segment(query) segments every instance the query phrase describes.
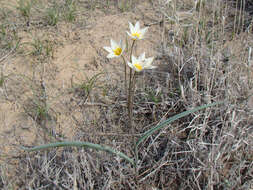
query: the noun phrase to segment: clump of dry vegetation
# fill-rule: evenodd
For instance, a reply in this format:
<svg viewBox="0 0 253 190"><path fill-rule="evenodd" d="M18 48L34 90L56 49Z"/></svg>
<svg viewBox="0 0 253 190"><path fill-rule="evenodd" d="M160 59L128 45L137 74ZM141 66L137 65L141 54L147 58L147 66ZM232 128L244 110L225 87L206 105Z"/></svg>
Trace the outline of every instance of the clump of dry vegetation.
<svg viewBox="0 0 253 190"><path fill-rule="evenodd" d="M75 0L59 1L37 1L22 0L18 1L4 1L0 14L0 119L1 125L0 130L1 140L0 189L144 189L170 189L249 190L253 188L253 74L252 57L253 37L251 1L229 0L225 1L217 0L212 1L202 0L195 1L179 0L140 1L136 0L126 1ZM106 53L102 48L111 36L119 37L117 28L122 27L123 35L128 21L134 22L139 20L151 29L148 42L141 45L135 51L145 48L154 54L157 69L138 74L133 109L133 119L134 133L129 128L127 113L123 66L116 61L111 63L106 58ZM131 158L135 157L134 143L148 130L174 116L202 105L221 101L225 103L198 111L172 122L143 141L138 147L136 167L120 157L101 151L76 147L69 147L33 152L26 152L21 147L30 147L60 141L81 141L110 146Z"/></svg>

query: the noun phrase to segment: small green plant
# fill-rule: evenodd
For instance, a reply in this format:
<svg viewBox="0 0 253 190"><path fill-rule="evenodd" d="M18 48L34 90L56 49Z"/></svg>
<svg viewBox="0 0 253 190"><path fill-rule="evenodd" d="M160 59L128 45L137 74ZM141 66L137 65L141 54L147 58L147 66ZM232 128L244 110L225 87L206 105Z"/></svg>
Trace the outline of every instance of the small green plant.
<svg viewBox="0 0 253 190"><path fill-rule="evenodd" d="M5 26L2 24L0 27L0 40L4 40L7 34Z"/></svg>
<svg viewBox="0 0 253 190"><path fill-rule="evenodd" d="M131 6L129 1L119 1L118 3L118 7L121 12L125 12L129 10Z"/></svg>
<svg viewBox="0 0 253 190"><path fill-rule="evenodd" d="M39 124L41 123L41 121L51 118L50 114L49 113L50 107L47 101L47 96L45 87L43 81L37 82L26 76L22 75L19 76L22 77L22 78L29 86L32 91L32 96L30 96L24 104L24 107L23 107L26 114Z"/></svg>
<svg viewBox="0 0 253 190"><path fill-rule="evenodd" d="M31 54L35 56L40 55L43 53L43 47L44 49L43 44L43 43L39 38L35 38L37 39L33 39L35 40L29 44L33 47Z"/></svg>
<svg viewBox="0 0 253 190"><path fill-rule="evenodd" d="M4 75L3 69L1 69L0 78L0 88L3 88L6 80L10 75ZM1 59L0 61L1 63Z"/></svg>
<svg viewBox="0 0 253 190"><path fill-rule="evenodd" d="M40 100L35 94L34 97L30 98L28 102L27 103L24 107L25 113L33 119L38 124L43 126L45 121L47 120L51 120L52 118L50 114L49 113L49 106L46 101L47 100Z"/></svg>
<svg viewBox="0 0 253 190"><path fill-rule="evenodd" d="M57 138L51 127L49 129L49 124L55 124L57 119L57 115L50 105L50 101L48 98L47 91L46 93L46 88L42 79L41 80L40 82L35 81L26 76L22 76L29 85L33 93L25 102L23 105L24 113L32 119L43 132L43 136L45 141L48 141L48 138L55 140ZM57 134L58 135L62 136L60 135L62 134Z"/></svg>
<svg viewBox="0 0 253 190"><path fill-rule="evenodd" d="M5 80L5 79L7 77L3 76L3 73L1 73L0 78L0 87L3 87Z"/></svg>
<svg viewBox="0 0 253 190"><path fill-rule="evenodd" d="M17 37L17 32L14 30L10 30L9 28L2 24L0 27L0 47L3 51L3 49L7 50L16 49L18 48L20 44L20 40L18 36Z"/></svg>
<svg viewBox="0 0 253 190"><path fill-rule="evenodd" d="M46 19L48 24L51 26L54 26L58 23L59 19L60 16L59 11L56 5L50 8L48 8L47 13Z"/></svg>
<svg viewBox="0 0 253 190"><path fill-rule="evenodd" d="M150 102L158 103L162 101L162 96L161 98L162 93L160 92L156 92L156 90L152 88L146 88L145 91L145 99Z"/></svg>
<svg viewBox="0 0 253 190"><path fill-rule="evenodd" d="M89 0L89 5L90 9L94 11L97 5L97 0Z"/></svg>
<svg viewBox="0 0 253 190"><path fill-rule="evenodd" d="M21 15L28 21L31 13L32 3L30 0L19 0L18 3L17 11L18 10L19 10Z"/></svg>
<svg viewBox="0 0 253 190"><path fill-rule="evenodd" d="M47 105L43 105L42 103L38 102L34 102L35 110L34 110L36 114L35 113L36 117L36 120L44 120L51 117L50 116L49 114Z"/></svg>
<svg viewBox="0 0 253 190"><path fill-rule="evenodd" d="M34 40L30 42L25 43L28 44L31 48L31 49L27 54L27 55L31 55L36 57L41 61L42 61L53 56L53 46L52 42L46 39L44 40L37 37L32 39Z"/></svg>
<svg viewBox="0 0 253 190"><path fill-rule="evenodd" d="M75 21L76 17L76 6L74 1L72 0L66 0L65 4L64 13L64 17L66 21L71 22Z"/></svg>
<svg viewBox="0 0 253 190"><path fill-rule="evenodd" d="M52 41L46 40L44 41L45 55L47 57L53 57L53 45Z"/></svg>
<svg viewBox="0 0 253 190"><path fill-rule="evenodd" d="M1 8L0 9L0 18L1 20L5 20L8 16L9 12L7 9Z"/></svg>
<svg viewBox="0 0 253 190"><path fill-rule="evenodd" d="M85 81L80 84L73 84L73 83L72 81L72 86L79 95L83 97L84 101L85 102L88 98L92 90L95 86L96 82L98 79L103 73L99 73L95 75L89 79L89 78Z"/></svg>

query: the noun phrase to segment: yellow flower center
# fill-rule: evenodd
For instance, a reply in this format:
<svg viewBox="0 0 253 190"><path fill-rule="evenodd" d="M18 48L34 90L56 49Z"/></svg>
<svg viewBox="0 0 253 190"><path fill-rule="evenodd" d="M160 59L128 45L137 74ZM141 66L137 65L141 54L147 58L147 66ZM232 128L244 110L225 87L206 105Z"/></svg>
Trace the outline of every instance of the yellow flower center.
<svg viewBox="0 0 253 190"><path fill-rule="evenodd" d="M123 50L119 47L117 47L117 48L113 50L114 54L118 56L121 55L122 51Z"/></svg>
<svg viewBox="0 0 253 190"><path fill-rule="evenodd" d="M136 63L137 64L133 64L137 70L141 71L143 68L140 64Z"/></svg>
<svg viewBox="0 0 253 190"><path fill-rule="evenodd" d="M140 38L140 33L136 33L138 32L134 33L133 32L132 36L138 38Z"/></svg>

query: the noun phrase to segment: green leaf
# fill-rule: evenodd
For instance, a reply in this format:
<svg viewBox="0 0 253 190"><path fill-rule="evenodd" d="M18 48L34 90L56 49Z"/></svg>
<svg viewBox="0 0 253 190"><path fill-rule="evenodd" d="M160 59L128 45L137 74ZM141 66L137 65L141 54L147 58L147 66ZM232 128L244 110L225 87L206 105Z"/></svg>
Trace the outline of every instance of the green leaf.
<svg viewBox="0 0 253 190"><path fill-rule="evenodd" d="M136 144L136 147L137 149L140 144L142 142L151 135L158 130L166 126L172 122L183 117L200 110L204 109L208 107L214 106L219 104L223 104L225 102L215 102L217 103L212 103L200 106L191 110L185 111L172 117L156 126L152 128L146 132L144 134L142 137L140 137Z"/></svg>
<svg viewBox="0 0 253 190"><path fill-rule="evenodd" d="M52 143L44 145L36 146L32 148L30 148L22 147L23 150L28 151L35 151L47 149L51 148L62 147L68 147L73 146L78 147L89 148L97 150L104 151L109 153L114 154L124 159L129 162L134 166L135 166L135 162L133 160L123 153L112 148L111 147L97 144L90 143L88 142L70 141L66 141L64 142L60 142Z"/></svg>

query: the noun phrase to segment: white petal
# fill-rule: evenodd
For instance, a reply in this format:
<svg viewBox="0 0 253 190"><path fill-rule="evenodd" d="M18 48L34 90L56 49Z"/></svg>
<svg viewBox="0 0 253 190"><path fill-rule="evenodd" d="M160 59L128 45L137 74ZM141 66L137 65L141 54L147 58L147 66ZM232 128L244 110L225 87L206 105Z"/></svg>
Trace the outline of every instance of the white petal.
<svg viewBox="0 0 253 190"><path fill-rule="evenodd" d="M141 34L141 38L143 38L148 29L148 27L146 27L140 30L142 31L140 32Z"/></svg>
<svg viewBox="0 0 253 190"><path fill-rule="evenodd" d="M122 50L123 48L124 44L123 46L123 41L121 40L120 39L119 46Z"/></svg>
<svg viewBox="0 0 253 190"><path fill-rule="evenodd" d="M145 69L155 69L157 67L155 66L148 66L150 67L145 67Z"/></svg>
<svg viewBox="0 0 253 190"><path fill-rule="evenodd" d="M127 31L126 31L128 35L132 38L134 37Z"/></svg>
<svg viewBox="0 0 253 190"><path fill-rule="evenodd" d="M117 48L118 46L118 45L112 38L111 41L111 49L113 50Z"/></svg>
<svg viewBox="0 0 253 190"><path fill-rule="evenodd" d="M145 61L145 52L143 52L139 57L140 62L141 61Z"/></svg>
<svg viewBox="0 0 253 190"><path fill-rule="evenodd" d="M143 67L144 70L146 67L146 63L145 62L141 62L141 66Z"/></svg>
<svg viewBox="0 0 253 190"><path fill-rule="evenodd" d="M112 58L117 57L115 54L111 53L107 55L107 58Z"/></svg>
<svg viewBox="0 0 253 190"><path fill-rule="evenodd" d="M138 59L134 56L132 54L132 62L134 65L137 61L138 63Z"/></svg>
<svg viewBox="0 0 253 190"><path fill-rule="evenodd" d="M152 65L151 65L154 59L154 57L150 57L152 58L147 58L145 61L145 69L153 69L157 67Z"/></svg>
<svg viewBox="0 0 253 190"><path fill-rule="evenodd" d="M111 47L103 47L107 52L111 53L112 51Z"/></svg>
<svg viewBox="0 0 253 190"><path fill-rule="evenodd" d="M133 34L135 30L134 27L131 22L129 22L129 26L131 34L132 32Z"/></svg>
<svg viewBox="0 0 253 190"><path fill-rule="evenodd" d="M140 24L138 20L135 25L135 27L136 31L140 31Z"/></svg>
<svg viewBox="0 0 253 190"><path fill-rule="evenodd" d="M152 61L153 63L154 57L150 57L150 58L145 59L146 65L151 65Z"/></svg>
<svg viewBox="0 0 253 190"><path fill-rule="evenodd" d="M132 63L128 62L127 61L128 66L133 69L134 68Z"/></svg>

